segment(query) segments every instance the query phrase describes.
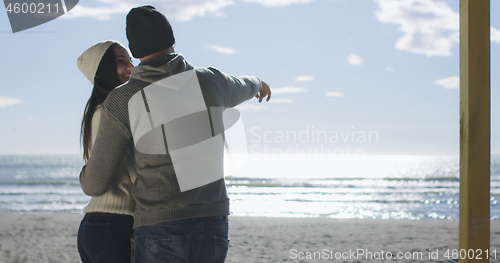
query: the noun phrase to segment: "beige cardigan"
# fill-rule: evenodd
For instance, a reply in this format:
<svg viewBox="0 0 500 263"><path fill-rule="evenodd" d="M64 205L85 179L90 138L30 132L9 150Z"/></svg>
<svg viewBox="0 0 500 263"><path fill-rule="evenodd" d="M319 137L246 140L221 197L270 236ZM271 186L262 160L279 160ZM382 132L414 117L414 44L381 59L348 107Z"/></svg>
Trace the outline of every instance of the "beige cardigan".
<svg viewBox="0 0 500 263"><path fill-rule="evenodd" d="M84 207L83 212L88 213L98 212L109 213L132 215L135 209L135 202L132 195L132 187L137 175L136 171L137 167L135 163L132 149L128 149L127 153L124 158L119 168L117 177L116 178L116 182L104 195L91 197L89 203ZM95 141L100 119L101 111L100 107L97 107L92 119L91 134L91 146Z"/></svg>

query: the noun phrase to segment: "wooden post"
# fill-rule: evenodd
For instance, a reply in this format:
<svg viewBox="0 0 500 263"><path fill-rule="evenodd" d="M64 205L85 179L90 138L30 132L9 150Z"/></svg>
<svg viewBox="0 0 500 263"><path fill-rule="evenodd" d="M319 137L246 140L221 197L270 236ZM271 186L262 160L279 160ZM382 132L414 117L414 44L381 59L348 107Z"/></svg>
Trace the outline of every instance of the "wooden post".
<svg viewBox="0 0 500 263"><path fill-rule="evenodd" d="M460 263L471 262L490 262L487 255L491 257L490 244L490 114L490 0L460 0L460 192L459 221L459 251ZM475 259L481 252L481 259Z"/></svg>

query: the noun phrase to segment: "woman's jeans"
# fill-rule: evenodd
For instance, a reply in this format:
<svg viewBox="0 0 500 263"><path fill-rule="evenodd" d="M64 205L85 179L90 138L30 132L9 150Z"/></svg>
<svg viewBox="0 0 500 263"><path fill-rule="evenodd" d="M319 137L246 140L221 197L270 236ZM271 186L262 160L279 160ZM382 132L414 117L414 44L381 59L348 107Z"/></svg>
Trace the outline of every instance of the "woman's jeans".
<svg viewBox="0 0 500 263"><path fill-rule="evenodd" d="M228 249L228 224L226 215L218 217L209 217L171 221L155 225L138 227L134 229L134 240L132 240L132 263L175 263L179 262L200 263L210 262L223 263L226 257Z"/></svg>
<svg viewBox="0 0 500 263"><path fill-rule="evenodd" d="M130 263L131 247L130 240L133 235L133 217L129 215L112 214L104 213L87 213L82 221L79 228L77 241L79 254L83 263Z"/></svg>

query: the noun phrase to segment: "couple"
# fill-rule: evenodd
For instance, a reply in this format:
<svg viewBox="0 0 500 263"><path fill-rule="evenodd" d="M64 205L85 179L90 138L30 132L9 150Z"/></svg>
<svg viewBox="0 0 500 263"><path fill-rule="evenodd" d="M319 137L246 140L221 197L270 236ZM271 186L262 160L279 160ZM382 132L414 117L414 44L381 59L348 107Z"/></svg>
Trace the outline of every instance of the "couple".
<svg viewBox="0 0 500 263"><path fill-rule="evenodd" d="M222 114L224 108L233 107L255 96L261 101L265 98L270 99L271 93L269 86L257 77L232 77L214 68L195 68L173 49L175 41L172 29L166 17L151 6L143 6L132 9L127 16L126 33L132 55L142 62L134 69L128 52L120 43L113 41L100 42L86 50L78 59L78 67L95 87L85 109L81 131L86 163L80 174L80 180L83 191L93 197L84 209L85 214L78 232L78 247L82 262L224 262L228 247L228 228L229 202L223 177L222 160L224 145Z"/></svg>

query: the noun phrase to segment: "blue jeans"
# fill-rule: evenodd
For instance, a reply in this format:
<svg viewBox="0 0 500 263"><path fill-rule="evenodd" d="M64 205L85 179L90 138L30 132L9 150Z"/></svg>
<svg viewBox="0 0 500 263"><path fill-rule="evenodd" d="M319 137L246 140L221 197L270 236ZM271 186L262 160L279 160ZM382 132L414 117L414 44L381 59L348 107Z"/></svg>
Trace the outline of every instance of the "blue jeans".
<svg viewBox="0 0 500 263"><path fill-rule="evenodd" d="M128 215L101 213L88 213L82 220L79 228L77 240L80 257L83 263L129 263L131 252L130 240L133 235L133 217Z"/></svg>
<svg viewBox="0 0 500 263"><path fill-rule="evenodd" d="M160 224L138 227L134 229L134 238L132 241L132 263L175 263L179 262L200 263L224 263L228 249L228 226L227 217L219 216L221 217L212 217L189 219L165 222Z"/></svg>

